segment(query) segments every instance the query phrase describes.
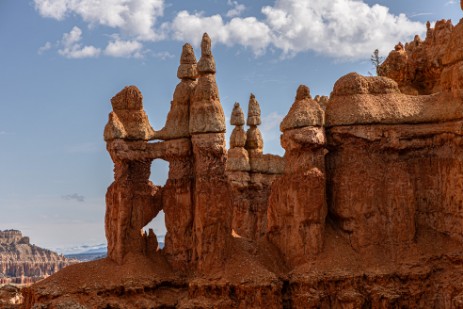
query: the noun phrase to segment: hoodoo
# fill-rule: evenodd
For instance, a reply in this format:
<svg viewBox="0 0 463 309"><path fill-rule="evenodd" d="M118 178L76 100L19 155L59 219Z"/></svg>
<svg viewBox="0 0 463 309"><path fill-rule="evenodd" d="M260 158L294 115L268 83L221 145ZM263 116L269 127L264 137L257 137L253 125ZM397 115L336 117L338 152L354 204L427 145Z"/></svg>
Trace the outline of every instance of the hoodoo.
<svg viewBox="0 0 463 309"><path fill-rule="evenodd" d="M438 21L433 29L429 23L426 38L398 44L378 70L381 76L367 77L351 72L335 82L330 98L317 96L313 100L308 86L300 85L293 103L280 125L283 157L264 153L262 132L257 128L263 121L256 96L250 95L245 132L245 116L239 103L235 103L230 120L233 129L228 150L225 143L225 119L216 82L216 69L210 37L204 33L201 44L201 57L197 64L191 44L184 44L177 74L180 81L175 90L164 129L153 130L143 109L141 92L134 86L126 87L111 100L113 110L104 132L107 149L114 163L114 181L107 190L105 223L109 258L71 266L27 289L25 295L25 308L394 308L463 308L463 252L463 43L463 21L454 27L449 21ZM165 248L159 249L154 232L143 233L142 229L162 210L165 214L166 229ZM152 160L169 161L169 175L165 186L158 186L149 180Z"/></svg>

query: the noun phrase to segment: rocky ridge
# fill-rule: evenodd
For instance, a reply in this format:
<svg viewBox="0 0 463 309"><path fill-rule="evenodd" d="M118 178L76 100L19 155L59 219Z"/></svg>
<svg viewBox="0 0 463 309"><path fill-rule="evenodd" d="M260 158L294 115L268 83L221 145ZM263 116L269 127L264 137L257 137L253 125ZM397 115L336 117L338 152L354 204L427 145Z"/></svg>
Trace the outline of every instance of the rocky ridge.
<svg viewBox="0 0 463 309"><path fill-rule="evenodd" d="M184 45L177 76L182 80L176 87L165 127L159 131L153 130L145 115L139 90L134 85L124 89L111 100L113 107L104 135L108 151L115 165L115 180L107 190L105 223L109 249L107 259L74 265L34 285L25 291L25 308L318 308L463 308L463 252L463 154L463 92L460 65L463 55L457 43L463 41L463 20L455 27L442 20L430 29L423 45L418 38L392 52L383 65L382 77L364 77L352 72L338 80L329 99L312 99L309 87L302 85L298 88L293 104L280 126L285 157L264 154L259 103L254 95L250 95L245 132L245 115L239 104L235 104L230 121L234 127L229 150L225 148L225 120L215 79L216 67L209 37L205 33L201 46L201 58L197 64L192 47ZM164 249L159 250L153 230L142 235L141 230L162 209L165 213L167 233ZM149 182L151 161L159 159L169 161L169 178L164 188ZM138 118L114 116L117 109L133 109Z"/></svg>

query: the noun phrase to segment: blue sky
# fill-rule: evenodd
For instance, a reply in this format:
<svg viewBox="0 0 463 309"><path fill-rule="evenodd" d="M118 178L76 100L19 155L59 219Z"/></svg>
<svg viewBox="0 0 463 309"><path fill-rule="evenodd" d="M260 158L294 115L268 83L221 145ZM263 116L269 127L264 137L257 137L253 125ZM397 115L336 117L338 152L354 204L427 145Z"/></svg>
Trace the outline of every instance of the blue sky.
<svg viewBox="0 0 463 309"><path fill-rule="evenodd" d="M104 242L104 195L113 178L113 165L105 149L102 132L111 108L109 99L126 85L137 84L144 96L144 105L155 130L163 127L177 79L176 74L181 48L184 42L192 42L199 58L198 44L203 32L208 32L213 40L213 51L217 64L217 80L225 113L229 115L236 100L246 109L250 91L254 93L261 105L263 117L262 130L265 142L265 152L283 154L279 141L278 123L291 107L298 84L309 85L312 94L329 95L335 81L344 74L355 71L366 75L373 70L368 58L376 47L384 57L397 42L410 40L415 33L424 34L426 20L452 19L455 25L462 16L458 1L438 0L383 1L323 0L234 1L100 0L98 7L92 0L0 0L0 90L0 222L0 230L12 228L21 229L37 245L53 248ZM157 184L163 184L167 173L166 163L156 161L152 169L152 180ZM162 217L153 226L162 235Z"/></svg>

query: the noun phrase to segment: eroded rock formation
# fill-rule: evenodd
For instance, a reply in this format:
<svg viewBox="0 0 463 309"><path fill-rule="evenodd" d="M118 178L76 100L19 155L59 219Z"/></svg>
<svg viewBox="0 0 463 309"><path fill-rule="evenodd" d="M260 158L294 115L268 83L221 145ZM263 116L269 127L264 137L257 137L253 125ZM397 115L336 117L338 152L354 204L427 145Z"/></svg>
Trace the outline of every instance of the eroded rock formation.
<svg viewBox="0 0 463 309"><path fill-rule="evenodd" d="M105 133L107 147L115 166L115 182L108 188L106 223L109 252L107 259L72 266L25 291L27 309L39 304L53 309L63 305L87 308L154 308L158 307L203 308L462 308L463 244L463 94L461 74L463 22L455 26L443 20L430 28L424 42L419 37L404 46L399 43L380 69L382 77L364 77L352 72L336 81L330 98L311 98L309 87L302 85L298 88L294 102L280 126L284 157L264 154L259 103L253 94L249 101L246 133L244 112L237 102L232 110L231 123L234 127L228 152L225 146L225 120L215 79L216 68L209 38L205 33L201 46L201 57L197 65L191 45L184 45L178 75L181 80L176 89L165 127L158 131L152 129L142 108L141 95L135 87L126 88L112 100L113 108ZM167 233L164 250L157 248L154 233L142 234L141 230L161 209L165 212ZM148 180L151 162L158 159L169 161L169 175L165 187L156 186Z"/></svg>
<svg viewBox="0 0 463 309"><path fill-rule="evenodd" d="M177 86L174 93L170 111L168 115L165 127L159 131L155 131L153 138L165 140L181 138L186 138L190 136L189 128L190 106L191 99L194 90L197 84L198 73L196 59L192 46L188 43L183 46L180 62L180 65L177 72L177 77L182 80Z"/></svg>
<svg viewBox="0 0 463 309"><path fill-rule="evenodd" d="M282 174L284 167L284 160L278 156L263 153L263 137L258 127L261 123L261 113L260 106L254 94L251 94L248 105L247 124L249 128L246 133L243 127L244 123L244 114L237 102L232 113L231 124L236 126L231 135L230 139L230 150L228 151L227 172L228 179L230 183L233 207L232 220L232 229L238 235L250 239L256 240L264 236L267 230L267 203L271 185L275 178Z"/></svg>
<svg viewBox="0 0 463 309"><path fill-rule="evenodd" d="M142 235L142 230L159 212L162 208L162 190L149 180L151 164L151 160L144 158L134 158L129 155L124 158L118 156L118 151L127 148L142 151L146 146L146 142L154 133L143 109L141 92L134 85L125 88L110 100L113 108L104 131L104 138L107 142L107 149L114 163L114 176L115 180L108 189L106 196L106 205L105 228L108 244L108 256L119 263L123 263L125 257L128 253L143 254L156 251L158 246L156 236L151 232L146 235Z"/></svg>
<svg viewBox="0 0 463 309"><path fill-rule="evenodd" d="M283 120L280 126L282 132L281 143L286 152L285 157L286 163L284 175L273 182L269 199L268 218L268 236L271 242L279 248L288 263L294 266L300 264L321 252L323 245L325 222L327 210L325 187L326 178L325 173L325 155L326 139L323 127L324 121L324 113L320 106L311 98L309 88L302 84L298 89L294 103L289 112Z"/></svg>
<svg viewBox="0 0 463 309"><path fill-rule="evenodd" d="M49 276L69 265L76 263L76 261L68 259L52 251L38 247L34 245L30 244L29 237L23 236L21 232L17 230L0 231L0 286L4 284L18 284L20 285L31 284Z"/></svg>
<svg viewBox="0 0 463 309"><path fill-rule="evenodd" d="M441 20L436 23L433 29L428 21L426 37L424 41L417 35L413 41L404 45L399 43L379 68L380 75L392 78L397 82L401 91L406 94L416 95L419 94L430 94L440 92L446 92L458 96L463 87L463 30L462 32L463 25L460 21L459 25L453 26L450 20Z"/></svg>
<svg viewBox="0 0 463 309"><path fill-rule="evenodd" d="M193 252L193 259L200 271L209 270L216 267L223 267L225 249L231 237L230 229L231 217L231 199L225 173L226 156L225 129L225 119L223 110L220 102L218 89L215 79L216 66L211 50L211 41L206 32L201 41L201 57L198 63L199 78L193 96L190 108L190 121L189 125L193 152L195 189L193 193L194 211L193 229L195 246Z"/></svg>

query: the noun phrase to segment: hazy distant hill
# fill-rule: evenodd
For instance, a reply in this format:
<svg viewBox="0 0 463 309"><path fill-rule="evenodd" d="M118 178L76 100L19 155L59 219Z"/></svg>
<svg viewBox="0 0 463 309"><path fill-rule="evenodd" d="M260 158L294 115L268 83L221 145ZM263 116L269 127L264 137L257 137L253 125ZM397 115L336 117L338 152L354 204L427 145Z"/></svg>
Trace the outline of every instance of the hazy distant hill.
<svg viewBox="0 0 463 309"><path fill-rule="evenodd" d="M80 261L89 261L98 259L106 257L107 253L107 245L105 244L101 244L99 245L91 246L87 245L71 248L66 250L67 252L63 254L68 258L76 259Z"/></svg>
<svg viewBox="0 0 463 309"><path fill-rule="evenodd" d="M101 244L93 246L86 245L67 249L63 256L72 259L76 259L80 261L90 261L106 257L107 253L107 244ZM159 242L159 247L162 249L164 246L164 242Z"/></svg>

